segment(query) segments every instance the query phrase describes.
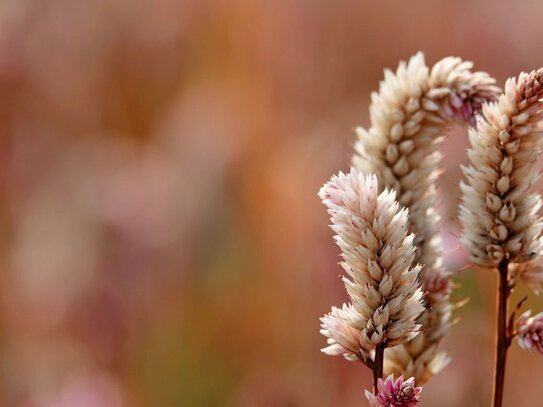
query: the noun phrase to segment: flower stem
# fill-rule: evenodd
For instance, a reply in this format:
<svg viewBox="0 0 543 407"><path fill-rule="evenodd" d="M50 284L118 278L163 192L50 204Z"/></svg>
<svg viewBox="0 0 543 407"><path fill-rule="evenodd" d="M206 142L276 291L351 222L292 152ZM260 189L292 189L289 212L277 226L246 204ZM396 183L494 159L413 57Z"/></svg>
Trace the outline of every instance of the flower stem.
<svg viewBox="0 0 543 407"><path fill-rule="evenodd" d="M508 260L504 259L499 264L498 268L499 276L497 306L497 323L496 346L494 373L493 406L498 407L502 406L507 351L511 342L508 332L507 322L508 308L508 300L511 290L509 286L508 275Z"/></svg>
<svg viewBox="0 0 543 407"><path fill-rule="evenodd" d="M385 343L381 343L376 345L374 362L373 367L373 389L374 395L377 395L378 391L377 389L378 379L382 378L383 374L384 352L386 345Z"/></svg>

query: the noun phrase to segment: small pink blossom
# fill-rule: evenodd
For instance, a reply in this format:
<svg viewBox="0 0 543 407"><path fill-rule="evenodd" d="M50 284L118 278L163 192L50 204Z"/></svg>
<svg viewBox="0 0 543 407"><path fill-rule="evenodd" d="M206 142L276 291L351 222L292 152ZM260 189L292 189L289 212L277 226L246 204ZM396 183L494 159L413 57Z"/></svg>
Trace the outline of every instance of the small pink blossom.
<svg viewBox="0 0 543 407"><path fill-rule="evenodd" d="M416 387L414 378L410 378L406 381L401 375L396 381L393 375L389 375L385 380L379 379L377 387L377 395L372 394L366 390L366 397L368 400L371 407L413 407L417 406L422 388L423 387Z"/></svg>
<svg viewBox="0 0 543 407"><path fill-rule="evenodd" d="M543 354L543 312L531 317L531 309L520 316L517 322L517 338L520 348L527 350L534 350L534 349Z"/></svg>

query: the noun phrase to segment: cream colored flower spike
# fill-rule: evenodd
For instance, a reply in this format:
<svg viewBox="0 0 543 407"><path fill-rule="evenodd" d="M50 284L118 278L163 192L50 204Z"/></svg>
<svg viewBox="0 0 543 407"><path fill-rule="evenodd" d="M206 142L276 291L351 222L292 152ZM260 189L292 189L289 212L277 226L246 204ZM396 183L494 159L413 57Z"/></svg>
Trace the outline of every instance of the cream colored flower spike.
<svg viewBox="0 0 543 407"><path fill-rule="evenodd" d="M331 228L336 234L334 238L341 250L342 266L346 273L344 282L352 304L341 309L334 308L331 313L322 318L322 334L329 338L327 347L322 352L329 354L342 354L348 359L364 358L379 344L394 346L412 339L420 329L417 319L424 309L418 278L420 265L411 267L416 253L413 244L414 235L408 233L408 213L406 209L401 209L395 199L395 192L387 190L379 194L377 180L374 175L364 175L353 168L348 174L339 173L323 186L319 194L331 217Z"/></svg>
<svg viewBox="0 0 543 407"><path fill-rule="evenodd" d="M474 116L485 102L496 99L500 91L494 80L485 72L471 72L472 63L455 57L448 57L436 63L431 70L425 65L423 53L418 53L406 63L402 62L395 73L387 69L378 93L373 93L370 110L371 126L369 130L357 128L358 139L353 164L364 173L375 173L382 188L390 188L396 190L398 201L410 210L410 231L416 234L415 245L417 249L416 261L425 265L422 272L423 291L427 292L426 301L429 307L420 319L424 332L409 344L385 351L385 374L412 376L422 384L446 365L448 358L438 352L438 343L448 333L452 306L450 302L450 274L442 266L442 245L438 235L439 217L436 208L436 186L441 158L439 151L447 127L456 122L473 124Z"/></svg>
<svg viewBox="0 0 543 407"><path fill-rule="evenodd" d="M472 147L468 153L472 165L463 169L468 182L460 184L463 193L460 211L460 219L463 229L462 241L469 252L474 263L484 267L496 267L502 259L507 259L512 263L524 263L534 259L542 248L540 237L543 227L543 222L538 213L541 206L541 198L539 194L529 193L539 174L532 169L540 153L543 140L540 122L543 116L543 105L540 99L543 97L543 68L528 74L523 73L516 79L510 79L506 82L505 91L497 103L485 104L482 109L483 115L477 122L477 129L470 129L470 140Z"/></svg>

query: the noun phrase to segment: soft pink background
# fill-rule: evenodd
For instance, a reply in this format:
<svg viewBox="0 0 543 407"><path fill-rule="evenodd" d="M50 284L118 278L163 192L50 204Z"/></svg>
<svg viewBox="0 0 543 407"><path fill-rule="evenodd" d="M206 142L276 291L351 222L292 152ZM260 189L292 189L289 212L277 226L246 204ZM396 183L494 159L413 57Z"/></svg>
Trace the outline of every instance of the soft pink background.
<svg viewBox="0 0 543 407"><path fill-rule="evenodd" d="M384 69L422 49L430 64L449 54L476 61L476 68L489 71L502 86L505 78L543 65L543 2L511 1L212 0L2 0L0 6L0 405L9 407L364 406L363 389L370 386L370 375L362 366L319 353L325 341L318 333L318 316L346 300L327 216L316 195L320 185L339 169L348 169L356 125L368 125L369 94L378 87ZM453 364L424 388L423 407L472 407L489 405L495 276L487 272L464 271L457 279L456 301L470 295L471 303L455 313L460 319L444 346L453 355ZM441 193L449 266L461 270L467 262L457 243L458 163L465 162L466 130L454 128L446 144ZM510 352L505 405L540 406L543 357L519 351L515 344ZM531 296L529 306L543 310L542 300Z"/></svg>

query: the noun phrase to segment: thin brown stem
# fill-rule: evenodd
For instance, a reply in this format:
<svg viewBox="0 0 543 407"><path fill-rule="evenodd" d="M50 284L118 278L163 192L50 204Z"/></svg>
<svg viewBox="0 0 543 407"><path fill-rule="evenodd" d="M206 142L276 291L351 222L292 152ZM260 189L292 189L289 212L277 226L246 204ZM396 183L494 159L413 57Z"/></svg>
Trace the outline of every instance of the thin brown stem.
<svg viewBox="0 0 543 407"><path fill-rule="evenodd" d="M507 351L510 345L511 339L508 333L507 321L508 311L508 300L511 290L508 280L508 260L504 259L500 263L498 267L499 276L498 283L497 310L496 354L495 354L494 377L493 402L492 405L495 407L501 407L502 405Z"/></svg>
<svg viewBox="0 0 543 407"><path fill-rule="evenodd" d="M377 345L375 351L375 355L373 367L373 389L374 395L377 395L378 390L377 389L378 379L383 377L384 351L386 347L386 344L382 343Z"/></svg>

